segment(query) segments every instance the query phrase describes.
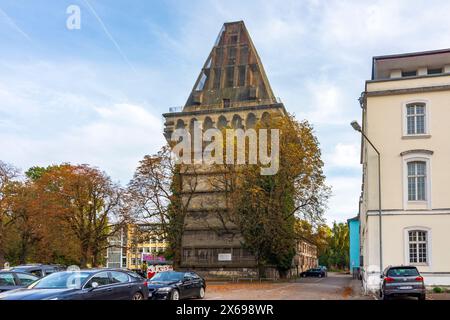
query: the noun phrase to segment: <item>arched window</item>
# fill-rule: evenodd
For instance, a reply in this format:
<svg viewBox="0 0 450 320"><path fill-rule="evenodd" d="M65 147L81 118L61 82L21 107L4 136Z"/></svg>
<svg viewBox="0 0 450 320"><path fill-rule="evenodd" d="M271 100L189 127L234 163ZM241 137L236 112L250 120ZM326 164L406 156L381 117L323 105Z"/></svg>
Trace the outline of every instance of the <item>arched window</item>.
<svg viewBox="0 0 450 320"><path fill-rule="evenodd" d="M218 129L220 129L220 130L226 127L228 122L226 118L224 116L220 116L218 120L218 124L217 125Z"/></svg>
<svg viewBox="0 0 450 320"><path fill-rule="evenodd" d="M241 129L242 127L242 118L238 115L234 115L232 119L232 121L231 126L235 129Z"/></svg>
<svg viewBox="0 0 450 320"><path fill-rule="evenodd" d="M404 209L431 209L432 205L431 197L432 193L431 177L432 173L432 159L433 151L422 149L415 149L402 152L401 155L403 159L403 195L404 203L403 205Z"/></svg>
<svg viewBox="0 0 450 320"><path fill-rule="evenodd" d="M408 201L426 201L427 199L426 195L427 183L427 163L424 161L411 161L407 162L408 182Z"/></svg>
<svg viewBox="0 0 450 320"><path fill-rule="evenodd" d="M411 264L426 264L429 262L428 255L429 255L428 248L428 231L424 230L408 230L408 262Z"/></svg>
<svg viewBox="0 0 450 320"><path fill-rule="evenodd" d="M213 128L214 126L212 119L210 117L206 117L204 120L203 125L203 129L206 130Z"/></svg>
<svg viewBox="0 0 450 320"><path fill-rule="evenodd" d="M176 129L181 129L185 128L185 124L183 120L179 119L178 118L176 125Z"/></svg>
<svg viewBox="0 0 450 320"><path fill-rule="evenodd" d="M271 117L270 113L266 112L265 111L262 115L261 120L262 124L266 126L270 124L271 118Z"/></svg>
<svg viewBox="0 0 450 320"><path fill-rule="evenodd" d="M256 118L255 114L251 113L249 113L246 120L246 129L254 128L256 125Z"/></svg>

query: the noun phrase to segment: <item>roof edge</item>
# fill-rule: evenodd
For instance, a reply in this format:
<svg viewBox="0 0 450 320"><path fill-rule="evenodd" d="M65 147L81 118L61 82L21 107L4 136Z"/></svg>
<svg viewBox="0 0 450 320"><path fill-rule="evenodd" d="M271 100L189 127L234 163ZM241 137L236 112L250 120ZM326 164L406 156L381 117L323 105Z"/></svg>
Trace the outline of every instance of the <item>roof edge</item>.
<svg viewBox="0 0 450 320"><path fill-rule="evenodd" d="M399 54L381 55L377 56L373 56L373 60L383 60L400 58L404 58L420 56L430 55L446 53L450 53L450 48L445 48L447 49L441 49L425 51L412 52Z"/></svg>

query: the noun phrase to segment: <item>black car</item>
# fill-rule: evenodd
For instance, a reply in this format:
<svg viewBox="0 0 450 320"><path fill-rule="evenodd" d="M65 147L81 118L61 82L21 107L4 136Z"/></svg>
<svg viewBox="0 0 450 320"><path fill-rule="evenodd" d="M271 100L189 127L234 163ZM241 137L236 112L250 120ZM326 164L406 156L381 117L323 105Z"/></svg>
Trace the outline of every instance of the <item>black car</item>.
<svg viewBox="0 0 450 320"><path fill-rule="evenodd" d="M25 287L29 285L40 278L36 276L31 274L19 272L15 272L7 270L0 270L0 292L3 292L12 290Z"/></svg>
<svg viewBox="0 0 450 320"><path fill-rule="evenodd" d="M19 289L6 292L0 294L0 300L142 300L148 298L148 290L146 280L135 273L126 271L111 269L93 269L89 270L73 271L56 272L38 280L26 288Z"/></svg>
<svg viewBox="0 0 450 320"><path fill-rule="evenodd" d="M304 278L305 277L320 277L318 278L326 277L326 271L325 271L321 268L313 268L301 273L300 276Z"/></svg>
<svg viewBox="0 0 450 320"><path fill-rule="evenodd" d="M10 269L12 271L26 273L32 274L40 278L56 272L63 271L66 269L63 266L57 265L33 264L25 264L27 265L22 265L16 266Z"/></svg>
<svg viewBox="0 0 450 320"><path fill-rule="evenodd" d="M204 279L194 272L180 272L169 271L165 272L161 272L154 275L148 283L149 293L149 298L157 300L176 300L192 298L198 298L203 299L205 295L206 284Z"/></svg>
<svg viewBox="0 0 450 320"><path fill-rule="evenodd" d="M415 266L391 266L386 268L381 276L382 282L380 293L380 295L383 300L387 300L394 296L411 296L416 297L420 300L426 300L426 290L423 278Z"/></svg>

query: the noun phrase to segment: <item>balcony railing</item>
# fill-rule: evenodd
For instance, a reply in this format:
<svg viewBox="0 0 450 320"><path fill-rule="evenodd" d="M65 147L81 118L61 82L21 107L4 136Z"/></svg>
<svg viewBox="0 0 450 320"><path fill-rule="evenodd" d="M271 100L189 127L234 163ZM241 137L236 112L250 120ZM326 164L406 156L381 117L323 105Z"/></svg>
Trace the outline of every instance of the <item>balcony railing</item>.
<svg viewBox="0 0 450 320"><path fill-rule="evenodd" d="M220 109L224 108L223 103L219 103L215 104L212 104L196 106L189 106L189 108L196 111L204 109L206 107L213 109ZM250 104L260 105L269 104L275 103L272 99L259 99L261 100L257 100L251 101L253 100L239 102L243 105ZM173 113L182 112L184 107L182 106L176 106L174 107L169 107L169 113ZM275 97L275 102L277 103L282 103L281 99L279 97Z"/></svg>
<svg viewBox="0 0 450 320"><path fill-rule="evenodd" d="M183 106L177 106L175 107L169 107L169 113L171 113L182 112L183 110Z"/></svg>

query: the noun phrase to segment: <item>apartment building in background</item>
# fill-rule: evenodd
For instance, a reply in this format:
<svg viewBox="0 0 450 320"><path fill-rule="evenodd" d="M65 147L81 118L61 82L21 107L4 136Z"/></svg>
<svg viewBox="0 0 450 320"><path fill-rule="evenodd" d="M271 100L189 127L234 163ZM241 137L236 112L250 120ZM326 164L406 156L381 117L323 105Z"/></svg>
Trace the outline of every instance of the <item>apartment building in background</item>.
<svg viewBox="0 0 450 320"><path fill-rule="evenodd" d="M167 242L161 234L157 224L130 224L123 227L119 233L109 238L109 247L107 250L107 262L106 266L109 268L125 268L133 270L140 269L144 260L149 264L166 264L171 262L165 260L164 256L164 252L167 246Z"/></svg>
<svg viewBox="0 0 450 320"><path fill-rule="evenodd" d="M363 166L362 190L359 210L362 266L364 287L368 290L375 290L379 288L380 280L380 256L383 269L390 265L415 265L424 277L425 285L450 285L450 191L449 187L450 175L450 126L447 118L450 117L450 49L443 50L373 57L372 79L365 82L365 90L360 99L362 110L362 130L380 152L381 158L381 240L380 233L378 178L378 158L373 148L363 138L361 148L361 162Z"/></svg>
<svg viewBox="0 0 450 320"><path fill-rule="evenodd" d="M310 241L306 239L299 239L297 242L296 254L294 257L293 265L290 271L291 276L297 277L300 276L300 273L312 268L318 267L319 264L318 259L318 250L316 245Z"/></svg>

